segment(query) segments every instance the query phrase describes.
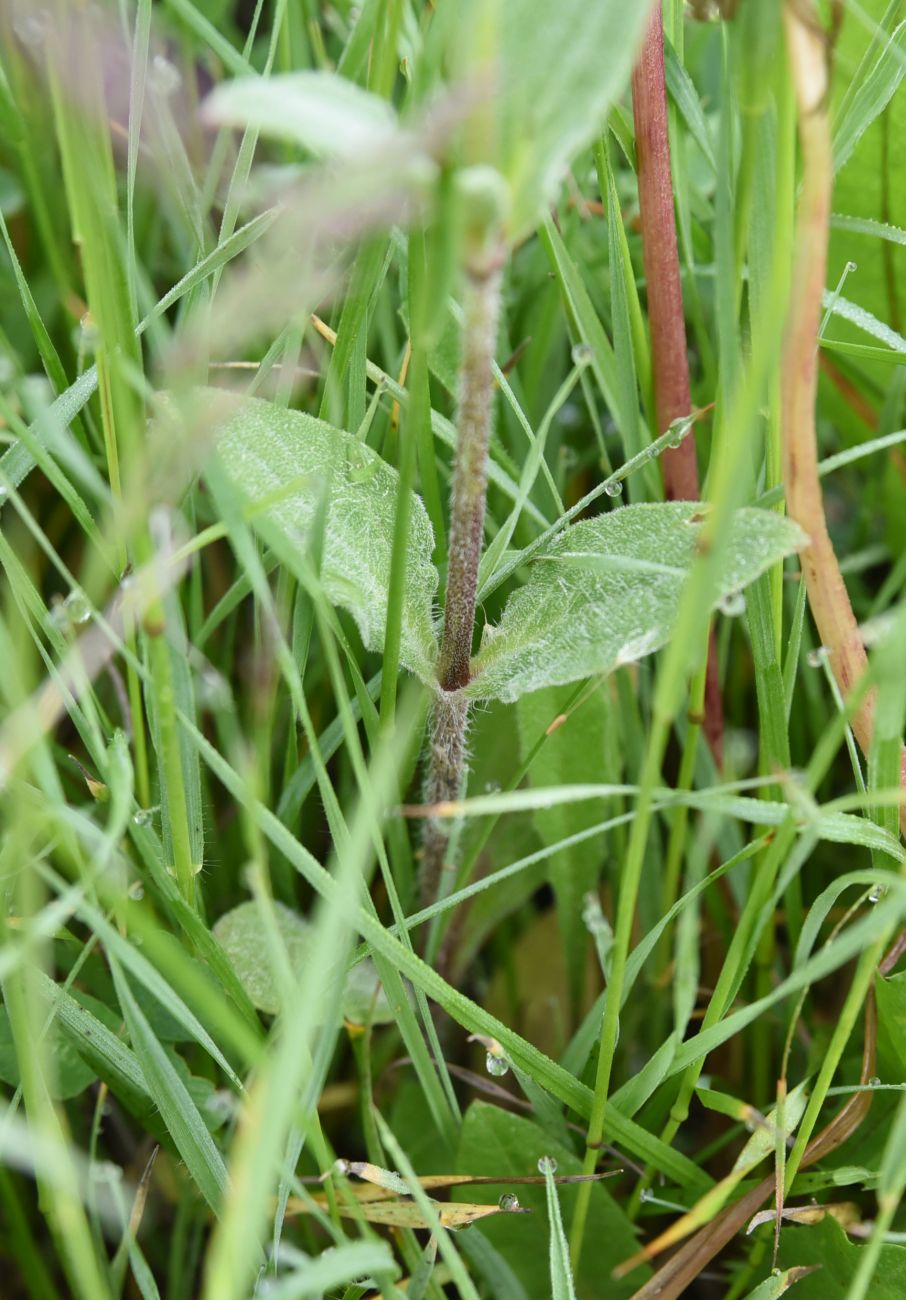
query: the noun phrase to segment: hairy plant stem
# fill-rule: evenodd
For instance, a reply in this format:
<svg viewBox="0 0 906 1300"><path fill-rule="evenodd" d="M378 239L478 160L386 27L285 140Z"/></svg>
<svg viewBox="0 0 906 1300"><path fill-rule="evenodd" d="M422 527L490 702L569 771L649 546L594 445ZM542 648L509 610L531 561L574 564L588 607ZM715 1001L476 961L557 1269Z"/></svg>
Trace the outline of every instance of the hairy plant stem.
<svg viewBox="0 0 906 1300"><path fill-rule="evenodd" d="M686 333L674 205L665 74L662 5L655 4L632 78L632 95L636 142L638 185L653 369L654 407L658 434L665 433L676 420L690 416L692 409ZM667 499L698 500L700 490L694 435L687 436L676 448L667 449L660 460ZM723 713L715 642L712 635L708 652L703 729L718 767L722 756Z"/></svg>
<svg viewBox="0 0 906 1300"><path fill-rule="evenodd" d="M494 384L492 366L496 344L501 292L502 258L496 249L488 256L467 266L465 287L463 347L460 376L457 444L452 487L448 565L443 631L438 668L439 687L429 723L429 743L426 801L433 804L457 799L465 778L468 702L462 692L469 681L479 566L482 550L487 482L487 461L492 418ZM427 820L423 842L422 901L428 905L438 897L451 838L450 823L434 818Z"/></svg>
<svg viewBox="0 0 906 1300"><path fill-rule="evenodd" d="M788 50L797 103L803 170L797 229L793 287L786 329L781 385L784 479L787 510L809 535L810 543L800 556L811 610L836 681L845 700L868 668L866 653L827 527L818 472L815 415L818 363L817 342L822 312L822 295L825 284L833 173L831 136L827 105L829 90L826 45L814 12L788 2L785 10ZM869 691L852 718L852 728L863 754L870 754L874 726L875 692ZM906 751L902 749L900 764L901 781L906 784ZM901 826L906 832L906 806L901 811Z"/></svg>

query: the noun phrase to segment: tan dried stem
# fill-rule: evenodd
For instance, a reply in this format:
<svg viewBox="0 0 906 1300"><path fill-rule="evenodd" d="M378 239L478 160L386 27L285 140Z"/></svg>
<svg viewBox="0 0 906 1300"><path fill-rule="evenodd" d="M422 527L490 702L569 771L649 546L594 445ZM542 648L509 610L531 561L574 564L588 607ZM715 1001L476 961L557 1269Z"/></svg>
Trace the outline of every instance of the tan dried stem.
<svg viewBox="0 0 906 1300"><path fill-rule="evenodd" d="M840 693L845 699L868 669L866 653L827 527L819 476L815 414L818 374L818 339L826 274L833 169L828 103L828 44L811 7L789 2L784 10L789 60L797 102L802 161L802 183L798 213L793 283L786 329L781 380L784 481L787 510L809 535L810 543L800 556L810 607ZM867 756L871 748L876 702L875 691L869 691L853 715L852 729L862 750ZM906 752L901 753L901 780L906 785ZM906 806L901 811L901 825L906 831Z"/></svg>

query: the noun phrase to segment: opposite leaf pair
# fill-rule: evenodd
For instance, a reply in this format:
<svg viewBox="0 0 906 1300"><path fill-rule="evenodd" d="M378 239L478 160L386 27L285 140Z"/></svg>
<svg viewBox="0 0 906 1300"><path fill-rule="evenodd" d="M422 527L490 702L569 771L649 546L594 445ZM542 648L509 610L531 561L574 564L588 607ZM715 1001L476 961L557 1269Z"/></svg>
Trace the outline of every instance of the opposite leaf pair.
<svg viewBox="0 0 906 1300"><path fill-rule="evenodd" d="M661 648L670 637L685 579L697 555L708 508L692 501L627 506L566 528L529 562L527 581L509 598L498 626L486 626L465 694L473 699L512 701L535 690L608 673ZM256 399L233 400L212 389L209 400L219 422L216 451L227 474L247 500L252 523L292 569L311 564L311 548L317 549L319 581L328 600L352 613L366 649L381 652L385 636L398 473L358 439L315 418ZM403 665L435 689L437 652L435 596L440 578L432 562L433 538L425 507L413 493L409 532L400 657ZM749 508L736 511L716 562L712 606L732 596L807 540L797 524L773 512Z"/></svg>

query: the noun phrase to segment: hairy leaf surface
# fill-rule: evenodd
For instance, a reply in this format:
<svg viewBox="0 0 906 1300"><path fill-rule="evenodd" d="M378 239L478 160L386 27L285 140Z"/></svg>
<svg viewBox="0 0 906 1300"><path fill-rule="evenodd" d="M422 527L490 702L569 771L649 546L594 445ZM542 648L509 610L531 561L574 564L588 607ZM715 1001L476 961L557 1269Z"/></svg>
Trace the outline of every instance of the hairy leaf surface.
<svg viewBox="0 0 906 1300"><path fill-rule="evenodd" d="M314 569L313 545L320 544L319 581L329 601L351 611L367 649L377 651L383 649L399 474L357 438L311 416L256 399L244 399L232 407L217 436L217 450L227 473L251 504L253 524L263 517L279 528L292 545L289 554ZM431 525L421 499L414 495L410 517L407 581L403 605L401 663L426 681L433 681L436 647L433 625L433 599L438 579L431 557L433 544ZM318 517L326 502L322 528L318 530Z"/></svg>
<svg viewBox="0 0 906 1300"><path fill-rule="evenodd" d="M527 692L608 672L660 649L669 639L684 582L695 558L708 507L692 501L633 505L581 523L567 530L534 560L527 583L509 599L498 627L486 629L482 647L473 662L473 680L467 689L469 696L513 701ZM735 594L783 556L804 546L806 537L795 523L774 513L750 508L736 512L719 560L714 601Z"/></svg>

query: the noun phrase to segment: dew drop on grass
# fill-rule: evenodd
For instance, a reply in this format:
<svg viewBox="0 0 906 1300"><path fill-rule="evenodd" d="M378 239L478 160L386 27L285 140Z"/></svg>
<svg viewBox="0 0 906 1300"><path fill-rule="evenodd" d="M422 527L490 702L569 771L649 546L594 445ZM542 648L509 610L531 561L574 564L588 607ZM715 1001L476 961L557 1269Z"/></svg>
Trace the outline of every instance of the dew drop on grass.
<svg viewBox="0 0 906 1300"><path fill-rule="evenodd" d="M499 1197L498 1205L500 1210L505 1211L512 1212L521 1208L517 1195L513 1193L505 1193Z"/></svg>
<svg viewBox="0 0 906 1300"><path fill-rule="evenodd" d="M49 622L60 632L64 634L71 634L77 626L83 625L91 618L92 608L85 594L78 588L74 588L62 602L57 596L53 600L49 616Z"/></svg>
<svg viewBox="0 0 906 1300"><path fill-rule="evenodd" d="M672 422L668 428L667 432L668 436L666 445L670 448L675 449L681 445L691 429L693 421L688 417L680 417Z"/></svg>
<svg viewBox="0 0 906 1300"><path fill-rule="evenodd" d="M820 646L815 649L809 651L806 657L806 661L809 667L818 668L822 667L827 660L829 652L826 646Z"/></svg>
<svg viewBox="0 0 906 1300"><path fill-rule="evenodd" d="M882 883L877 883L872 887L868 897L868 902L872 904L876 904L882 900L885 896L888 888Z"/></svg>
<svg viewBox="0 0 906 1300"><path fill-rule="evenodd" d="M91 605L86 596L80 589L76 588L66 597L63 603L63 610L68 621L72 624L82 625L90 619L92 611Z"/></svg>
<svg viewBox="0 0 906 1300"><path fill-rule="evenodd" d="M553 1157L547 1156L542 1156L538 1161L538 1170L543 1176L549 1172L552 1174L556 1173L557 1167L557 1162Z"/></svg>
<svg viewBox="0 0 906 1300"><path fill-rule="evenodd" d="M723 615L730 617L736 617L741 615L745 612L746 606L745 598L742 592L733 592L720 599L718 607Z"/></svg>
<svg viewBox="0 0 906 1300"><path fill-rule="evenodd" d="M571 355L574 365L583 367L589 365L593 358L592 348L586 344L580 344L575 345L572 349Z"/></svg>
<svg viewBox="0 0 906 1300"><path fill-rule="evenodd" d="M609 480L605 482L604 488L605 492L609 497L614 498L619 497L623 491L623 483L619 480Z"/></svg>
<svg viewBox="0 0 906 1300"><path fill-rule="evenodd" d="M488 1074L494 1077L501 1077L507 1074L509 1070L509 1063L504 1055L494 1052L488 1051L486 1057L486 1067Z"/></svg>
<svg viewBox="0 0 906 1300"><path fill-rule="evenodd" d="M881 1086L881 1078L875 1076L869 1079L869 1087L873 1088L877 1088Z"/></svg>

